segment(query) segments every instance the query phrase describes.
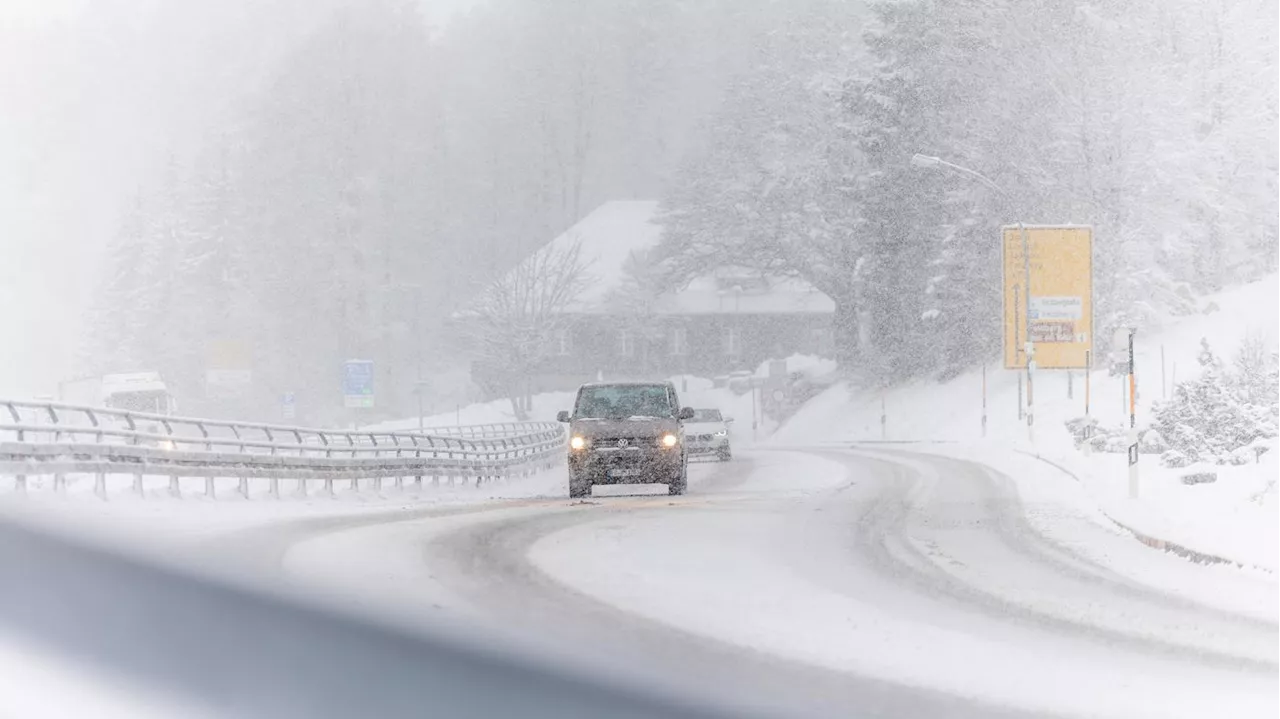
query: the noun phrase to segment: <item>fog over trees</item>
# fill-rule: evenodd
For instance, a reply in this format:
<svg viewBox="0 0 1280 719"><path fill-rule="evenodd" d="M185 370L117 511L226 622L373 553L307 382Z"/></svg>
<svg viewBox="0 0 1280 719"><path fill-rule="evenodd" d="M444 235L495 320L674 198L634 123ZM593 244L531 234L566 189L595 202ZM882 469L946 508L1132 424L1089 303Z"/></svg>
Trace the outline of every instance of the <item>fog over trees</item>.
<svg viewBox="0 0 1280 719"><path fill-rule="evenodd" d="M1000 315L998 226L1007 222L1093 224L1100 338L1120 323L1147 323L1190 306L1189 298L1275 270L1277 262L1277 4L1272 0L997 0L842 2L831 0L490 0L433 24L412 0L315 4L304 32L284 32L219 122L192 148L180 148L124 203L88 322L84 371L158 368L179 394L199 395L211 341L240 342L251 351L256 400L236 409L266 416L280 392L335 385L342 360L358 356L377 361L387 411L408 412L419 372L444 372L458 361L450 317L482 298L490 283L604 201L659 199L665 231L660 247L630 274L650 286L677 286L708 266L739 263L805 279L835 300L839 359L866 382L945 376L997 355ZM910 164L914 152L937 156L984 173L1002 192L960 174Z"/></svg>

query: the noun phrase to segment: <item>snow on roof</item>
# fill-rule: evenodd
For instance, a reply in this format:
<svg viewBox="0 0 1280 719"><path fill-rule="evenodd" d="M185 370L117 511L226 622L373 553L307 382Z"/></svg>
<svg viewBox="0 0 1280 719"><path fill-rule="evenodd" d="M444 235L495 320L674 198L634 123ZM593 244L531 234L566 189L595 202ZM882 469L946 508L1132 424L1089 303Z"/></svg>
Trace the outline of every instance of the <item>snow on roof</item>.
<svg viewBox="0 0 1280 719"><path fill-rule="evenodd" d="M733 313L750 314L828 314L834 312L834 304L830 298L805 281L795 278L758 278L762 286L745 288L732 282L725 282L714 276L696 278L683 290L662 295L654 302L654 313L662 315L687 315Z"/></svg>
<svg viewBox="0 0 1280 719"><path fill-rule="evenodd" d="M166 387L158 372L134 372L132 373L123 373L107 374L102 377L103 393L108 394L126 392L143 392L166 391Z"/></svg>
<svg viewBox="0 0 1280 719"><path fill-rule="evenodd" d="M565 310L570 313L601 314L611 311L610 294L622 284L628 258L656 247L660 240L662 228L652 220L659 202L648 200L606 202L537 252L564 252L578 242L580 260L586 267L585 288ZM834 311L834 302L806 282L796 278L753 278L760 286L741 289L732 281L726 282L725 272L714 272L693 281L684 289L658 297L653 309L656 314L678 315L738 312L750 314L773 313L830 313ZM750 285L753 279L744 277L744 284Z"/></svg>
<svg viewBox="0 0 1280 719"><path fill-rule="evenodd" d="M566 250L578 241L580 261L586 266L586 286L571 307L571 311L589 311L603 304L609 292L619 286L623 279L623 269L631 253L647 251L658 244L662 228L651 221L658 205L657 201L611 201L600 206L543 248L538 252L557 252Z"/></svg>

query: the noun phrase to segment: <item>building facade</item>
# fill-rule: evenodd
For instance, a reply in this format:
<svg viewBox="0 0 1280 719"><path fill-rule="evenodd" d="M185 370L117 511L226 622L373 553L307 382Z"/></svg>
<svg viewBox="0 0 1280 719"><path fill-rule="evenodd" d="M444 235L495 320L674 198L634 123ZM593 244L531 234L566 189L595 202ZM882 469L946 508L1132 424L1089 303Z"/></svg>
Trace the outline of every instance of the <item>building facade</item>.
<svg viewBox="0 0 1280 719"><path fill-rule="evenodd" d="M593 273L584 295L562 309L555 329L546 332L540 360L521 384L528 393L571 389L585 381L651 379L688 375L712 378L740 371L753 371L769 360L802 354L833 358L833 304L828 297L797 278L768 277L741 267L712 268L683 288L647 299L627 296L624 265L657 244L661 229L651 221L657 202L616 202L603 205L548 247L571 237ZM472 364L472 380L493 398L511 390L495 370L478 357Z"/></svg>

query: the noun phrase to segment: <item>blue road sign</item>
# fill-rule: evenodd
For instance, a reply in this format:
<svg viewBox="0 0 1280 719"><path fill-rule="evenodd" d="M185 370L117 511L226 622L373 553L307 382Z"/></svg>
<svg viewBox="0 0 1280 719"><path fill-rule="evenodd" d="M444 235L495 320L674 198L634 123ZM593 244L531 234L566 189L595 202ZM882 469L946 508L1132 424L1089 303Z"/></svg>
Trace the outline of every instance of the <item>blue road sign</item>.
<svg viewBox="0 0 1280 719"><path fill-rule="evenodd" d="M344 406L348 408L370 408L374 406L374 363L369 360L349 360L344 363L342 385L344 397Z"/></svg>
<svg viewBox="0 0 1280 719"><path fill-rule="evenodd" d="M292 391L281 395L281 415L283 419L291 420L296 418L296 395Z"/></svg>

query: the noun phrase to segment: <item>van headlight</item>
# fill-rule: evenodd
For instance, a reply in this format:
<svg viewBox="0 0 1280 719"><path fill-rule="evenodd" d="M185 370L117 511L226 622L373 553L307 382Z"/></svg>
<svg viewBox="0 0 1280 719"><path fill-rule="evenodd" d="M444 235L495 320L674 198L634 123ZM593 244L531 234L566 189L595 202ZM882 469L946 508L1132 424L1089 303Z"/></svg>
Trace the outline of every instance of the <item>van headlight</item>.
<svg viewBox="0 0 1280 719"><path fill-rule="evenodd" d="M584 437L579 435L575 435L571 437L569 444L572 450L580 450L584 449L586 445L586 441Z"/></svg>
<svg viewBox="0 0 1280 719"><path fill-rule="evenodd" d="M660 438L661 445L665 448L673 448L678 444L679 440L677 436L673 433L666 433Z"/></svg>
<svg viewBox="0 0 1280 719"><path fill-rule="evenodd" d="M727 430L721 430L716 432L715 432L714 436L719 438L726 437L728 433Z"/></svg>

